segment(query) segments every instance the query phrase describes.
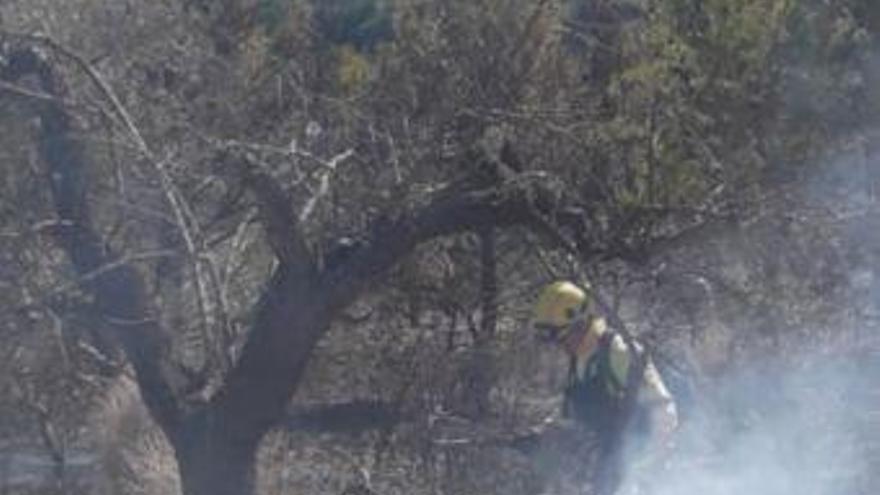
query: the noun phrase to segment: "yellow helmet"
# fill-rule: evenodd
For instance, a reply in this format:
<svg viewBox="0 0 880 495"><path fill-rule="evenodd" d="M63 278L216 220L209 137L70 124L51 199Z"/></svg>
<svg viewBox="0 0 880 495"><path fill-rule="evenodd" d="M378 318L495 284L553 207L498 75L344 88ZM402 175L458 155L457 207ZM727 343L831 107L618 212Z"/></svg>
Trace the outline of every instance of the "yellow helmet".
<svg viewBox="0 0 880 495"><path fill-rule="evenodd" d="M586 312L589 301L588 293L580 287L568 281L557 281L546 286L541 292L533 309L533 324L535 328L546 333L545 337L549 339L557 339L564 335L576 318Z"/></svg>

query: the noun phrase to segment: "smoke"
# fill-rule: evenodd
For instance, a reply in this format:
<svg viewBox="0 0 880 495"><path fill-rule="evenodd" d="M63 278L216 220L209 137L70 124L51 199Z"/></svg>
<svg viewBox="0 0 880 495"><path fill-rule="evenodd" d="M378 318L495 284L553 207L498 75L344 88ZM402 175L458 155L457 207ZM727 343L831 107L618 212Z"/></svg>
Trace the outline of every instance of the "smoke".
<svg viewBox="0 0 880 495"><path fill-rule="evenodd" d="M817 355L803 359L804 364L782 369L778 367L747 370L719 379L707 406L682 427L675 450L662 467L653 461L650 467L632 468L628 485L640 485L643 491L658 495L852 495L866 492L871 471L870 460L872 435L876 437L876 425L871 425L871 386L880 376L877 369L866 368L856 360ZM641 459L630 459L630 465L638 466Z"/></svg>
<svg viewBox="0 0 880 495"><path fill-rule="evenodd" d="M767 204L767 214L754 223L718 233L710 240L663 257L663 275L673 282L654 288L662 310L659 327L673 327L675 315L694 313L698 360L709 372L701 384L695 411L683 421L673 452L651 460L637 454L627 459L626 489L620 494L685 495L853 495L878 493L880 478L880 274L880 226L875 192L880 156L847 153L829 158L828 164ZM683 303L690 278L673 276L682 273L705 274L713 290L695 291L689 306ZM635 299L648 308L652 299ZM712 361L713 351L723 358Z"/></svg>

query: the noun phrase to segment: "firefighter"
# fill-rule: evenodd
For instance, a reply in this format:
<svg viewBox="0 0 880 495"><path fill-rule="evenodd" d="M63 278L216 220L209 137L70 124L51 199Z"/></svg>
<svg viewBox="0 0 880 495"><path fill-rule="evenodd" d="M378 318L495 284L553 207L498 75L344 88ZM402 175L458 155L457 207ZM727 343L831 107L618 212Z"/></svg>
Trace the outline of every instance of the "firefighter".
<svg viewBox="0 0 880 495"><path fill-rule="evenodd" d="M656 366L638 342L633 342L633 350L622 335L608 328L605 318L600 315L588 287L582 288L568 281L558 281L548 285L541 291L533 310L533 324L541 340L558 344L570 358L570 370L564 398L564 415L580 423L597 434L601 444L605 441L623 441L624 437L612 439L605 435L615 430L614 422L620 420L626 396L630 369L638 362L643 370L641 379L633 383L636 387L625 435L626 440L638 445L637 450L642 451L649 445L667 447L678 424L678 415L676 405Z"/></svg>

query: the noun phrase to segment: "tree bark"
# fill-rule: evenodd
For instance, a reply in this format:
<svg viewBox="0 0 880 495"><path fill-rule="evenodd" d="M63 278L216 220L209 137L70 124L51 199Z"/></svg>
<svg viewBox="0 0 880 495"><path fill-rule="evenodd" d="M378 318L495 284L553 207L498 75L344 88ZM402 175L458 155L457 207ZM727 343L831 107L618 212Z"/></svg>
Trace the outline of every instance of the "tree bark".
<svg viewBox="0 0 880 495"><path fill-rule="evenodd" d="M191 495L245 495L255 493L256 467L256 457L260 439L258 435L239 435L234 425L230 425L206 411L191 419L173 436L172 441L180 474L182 494Z"/></svg>
<svg viewBox="0 0 880 495"><path fill-rule="evenodd" d="M176 451L176 455L180 473L182 494L190 495L245 495L255 493L255 465L256 449L246 450L230 446L218 446L216 442L211 442L211 448L202 444L201 448L189 448L184 455Z"/></svg>

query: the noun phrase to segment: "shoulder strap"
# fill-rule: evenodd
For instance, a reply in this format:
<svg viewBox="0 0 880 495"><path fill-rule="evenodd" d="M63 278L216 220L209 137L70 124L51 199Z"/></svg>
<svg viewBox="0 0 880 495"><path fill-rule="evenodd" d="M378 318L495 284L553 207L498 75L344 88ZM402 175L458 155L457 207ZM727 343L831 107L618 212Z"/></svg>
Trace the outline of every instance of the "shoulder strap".
<svg viewBox="0 0 880 495"><path fill-rule="evenodd" d="M577 358L573 356L569 356L569 369L568 373L567 382L568 386L571 386L578 381Z"/></svg>
<svg viewBox="0 0 880 495"><path fill-rule="evenodd" d="M611 370L610 355L611 344L615 334L609 330L601 336L597 346L597 349L590 358L586 366L586 375L590 377L604 377Z"/></svg>
<svg viewBox="0 0 880 495"><path fill-rule="evenodd" d="M611 362L611 348L613 341L617 336L617 333L610 330L603 334L599 343L599 348L596 355L597 361L597 367L596 371L605 383L608 391L613 395L618 396L623 394L626 389L626 383L621 381L614 371Z"/></svg>

